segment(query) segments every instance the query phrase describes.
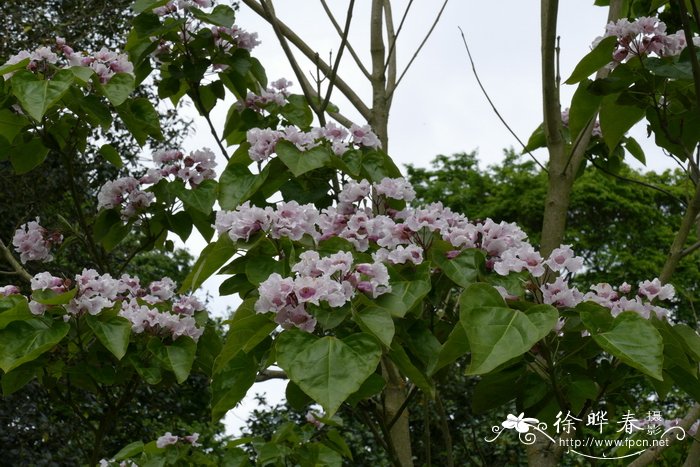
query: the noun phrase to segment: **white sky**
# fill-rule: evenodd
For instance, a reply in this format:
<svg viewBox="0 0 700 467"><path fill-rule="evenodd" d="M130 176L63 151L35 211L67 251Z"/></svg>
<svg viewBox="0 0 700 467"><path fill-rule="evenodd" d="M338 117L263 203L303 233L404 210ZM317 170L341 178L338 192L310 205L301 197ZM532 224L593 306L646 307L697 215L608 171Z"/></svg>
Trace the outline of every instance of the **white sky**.
<svg viewBox="0 0 700 467"><path fill-rule="evenodd" d="M452 0L448 4L438 25L396 92L389 120L389 153L401 168L408 163L425 167L438 154L450 154L478 149L482 167L500 162L503 148L520 147L491 109L474 79L458 27L464 31L481 80L501 114L524 142L541 122L539 36L539 2L532 0L510 0L495 2ZM562 82L568 77L577 62L588 52L591 41L603 33L608 9L594 6L592 0L562 0L560 4L559 33L561 37L560 61ZM276 1L277 15L324 57L338 49L340 41L317 0ZM271 28L242 3L236 24L249 31L257 31L262 42L253 52L266 69L269 81L284 77L292 81L296 80ZM443 1L416 0L410 11L397 45L399 69L403 68L431 25ZM357 0L350 35L350 42L370 69L368 24L370 0ZM371 96L369 85L346 51L339 73L368 102ZM205 283L205 289L215 298L209 304L216 315L226 315L226 308L235 308L239 300L233 297L217 297L218 286L222 279L214 277ZM255 404L253 398L249 397L227 415L226 422L229 433L237 434ZM631 132L647 151L648 168L657 170L670 167L669 161L651 144L644 144L646 136L642 127ZM196 129L185 143L185 149L192 150L203 146L216 147L204 122L197 119ZM283 398L286 383L278 380L254 385L250 393L266 393L273 404ZM344 114L360 124L365 124L336 90L332 100ZM339 24L344 24L347 1L330 1ZM223 128L227 106L221 105L214 110L214 121L219 129ZM396 27L408 1L392 1ZM563 85L562 107L566 107L576 87ZM201 241L187 242L190 249L196 256L205 244ZM303 70L314 71L311 63L302 63ZM544 162L546 156L541 150L534 154ZM297 86L291 92L302 93Z"/></svg>

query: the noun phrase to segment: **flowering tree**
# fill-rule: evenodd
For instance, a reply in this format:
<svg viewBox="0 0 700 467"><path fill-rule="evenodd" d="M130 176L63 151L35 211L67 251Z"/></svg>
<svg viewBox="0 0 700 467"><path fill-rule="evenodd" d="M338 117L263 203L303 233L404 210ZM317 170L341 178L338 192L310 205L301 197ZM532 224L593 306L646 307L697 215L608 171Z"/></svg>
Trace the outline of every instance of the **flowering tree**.
<svg viewBox="0 0 700 467"><path fill-rule="evenodd" d="M411 446L396 431L407 404L391 405L412 398L441 402L440 380L459 363L486 386L511 385L522 414L509 416L502 426L526 434L536 416L566 412L579 421L619 387L649 381L659 393L674 382L696 399L700 336L687 325L674 324L666 302L674 298L674 287L655 278L634 284L595 284L583 291L568 282L584 263L568 245L558 245L541 254L517 225L487 219L471 220L437 202L425 206L414 203L415 192L382 148L382 139L366 125L314 124L312 109L319 110L308 96L292 95L287 80L268 81L262 65L249 54L259 39L234 24L234 9L205 0L175 2L140 0L132 5L136 15L124 54L107 50L80 54L59 38L55 47L17 53L2 68L2 136L15 172L29 171L41 166L50 148L67 158L83 148L93 129L110 122L114 113L141 144L163 137L152 102L132 95L135 86L151 75L158 83L159 97L176 102L188 95L217 137L218 150L228 162L217 178L215 153L207 148L186 154L176 148L153 153L154 165L142 177L123 177L103 185L98 196L99 214L70 232L94 254L95 268L86 268L69 277L27 273L21 262L48 260L61 238L29 219L9 243L0 243L5 259L26 283L2 288L0 306L0 365L3 391L16 391L34 377L44 381L43 367L51 369L54 380L84 378L86 386L113 385L124 389L107 413L116 418L136 385L186 380L195 366L212 378L212 417L217 420L242 399L258 378L288 377L287 396L301 405L317 404L306 427L285 426L269 441L253 445L260 464L338 465L353 456L338 431L335 415L343 403L366 412L366 425L396 465L412 465ZM140 249L167 248L169 232L186 241L194 227L210 242L180 286L166 278L146 284L120 270L102 270L101 254L115 248L129 231L141 231L146 239ZM248 462L235 440L220 460L205 456L197 434L172 432L146 444L136 441L100 464L129 461L211 465L223 462ZM226 341L220 343L201 304L191 293L216 272L227 276L218 293L243 299L228 325ZM219 134L209 112L228 92L237 98ZM441 441L449 465L454 465L448 429ZM574 76L596 71L587 56ZM619 142L606 135L605 119L601 120L602 137L613 150ZM572 105L568 126L573 127L580 108ZM604 40L592 53L596 58L609 43Z"/></svg>

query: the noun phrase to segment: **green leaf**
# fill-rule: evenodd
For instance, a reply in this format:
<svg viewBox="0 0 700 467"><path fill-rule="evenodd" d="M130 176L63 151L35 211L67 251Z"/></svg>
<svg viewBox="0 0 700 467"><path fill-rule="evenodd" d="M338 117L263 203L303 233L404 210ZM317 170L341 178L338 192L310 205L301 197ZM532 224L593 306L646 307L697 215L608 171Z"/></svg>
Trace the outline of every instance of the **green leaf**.
<svg viewBox="0 0 700 467"><path fill-rule="evenodd" d="M362 384L376 369L382 353L381 348L374 338L364 333L353 334L342 339L332 336L319 338L298 330L288 330L281 333L276 341L277 360L280 366L297 385L324 408L326 417L332 417L340 406L350 395L359 390Z"/></svg>
<svg viewBox="0 0 700 467"><path fill-rule="evenodd" d="M13 92L28 115L38 122L41 121L45 113L59 101L68 90L73 83L75 76L68 70L61 70L54 75L52 79L48 80L41 80L34 74L30 72L19 72L13 76L12 83Z"/></svg>
<svg viewBox="0 0 700 467"><path fill-rule="evenodd" d="M9 324L15 321L25 321L33 318L34 316L29 310L27 300L24 296L11 296L0 299L0 330L4 329Z"/></svg>
<svg viewBox="0 0 700 467"><path fill-rule="evenodd" d="M17 174L23 174L29 172L43 163L50 150L43 145L42 141L38 138L32 138L28 143L19 143L13 147L13 151L10 155L11 162L14 169Z"/></svg>
<svg viewBox="0 0 700 467"><path fill-rule="evenodd" d="M303 410L309 406L313 401L309 396L305 393L292 381L288 381L285 392L285 396L288 404L296 410Z"/></svg>
<svg viewBox="0 0 700 467"><path fill-rule="evenodd" d="M346 400L349 405L356 406L361 401L380 393L386 385L386 382L382 376L377 373L372 373L363 383L361 387Z"/></svg>
<svg viewBox="0 0 700 467"><path fill-rule="evenodd" d="M675 332L681 339L681 341L688 354L692 356L696 361L700 361L700 337L697 332L683 323L672 326ZM0 313L0 320L2 316Z"/></svg>
<svg viewBox="0 0 700 467"><path fill-rule="evenodd" d="M263 186L270 171L264 170L259 174L252 174L248 168L242 164L229 163L222 174L219 181L219 191L218 200L222 209L229 210L233 210L251 197Z"/></svg>
<svg viewBox="0 0 700 467"><path fill-rule="evenodd" d="M457 323L449 335L447 340L442 345L437 360L433 366L429 368L431 376L439 370L445 366L450 364L469 352L470 348L466 333L461 323Z"/></svg>
<svg viewBox="0 0 700 467"><path fill-rule="evenodd" d="M11 144L14 139L20 132L24 128L29 125L29 120L25 117L23 115L17 114L8 109L0 109L0 135L6 138Z"/></svg>
<svg viewBox="0 0 700 467"><path fill-rule="evenodd" d="M228 28L234 24L235 20L235 11L231 8L225 5L217 5L210 13L206 13L196 8L189 9L190 12L197 18L207 23Z"/></svg>
<svg viewBox="0 0 700 467"><path fill-rule="evenodd" d="M271 274L276 273L284 276L284 263L270 257L265 256L249 255L248 260L245 266L245 273L248 280L254 285L258 285L268 279Z"/></svg>
<svg viewBox="0 0 700 467"><path fill-rule="evenodd" d="M190 290L195 290L207 279L226 263L237 251L236 245L232 241L228 235L224 234L215 242L208 245L204 249L195 263L192 269L185 279L180 289L181 293Z"/></svg>
<svg viewBox="0 0 700 467"><path fill-rule="evenodd" d="M123 167L123 163L119 154L113 146L109 144L103 144L98 151L98 152L105 160L109 162L116 167L119 168Z"/></svg>
<svg viewBox="0 0 700 467"><path fill-rule="evenodd" d="M290 95L287 99L287 103L282 108L280 114L293 125L303 129L310 126L313 121L313 115L303 95Z"/></svg>
<svg viewBox="0 0 700 467"><path fill-rule="evenodd" d="M511 401L516 398L521 390L521 385L518 384L523 376L523 366L515 368L510 368L500 372L484 375L478 382L474 388L471 404L475 413L480 414L499 407Z"/></svg>
<svg viewBox="0 0 700 467"><path fill-rule="evenodd" d="M256 299L244 301L238 308L231 319L227 321L229 328L224 346L215 361L213 371L215 373L221 372L236 355L240 352L248 353L267 337L278 325L270 319L269 315L256 313L253 307Z"/></svg>
<svg viewBox="0 0 700 467"><path fill-rule="evenodd" d="M248 390L255 382L258 369L258 361L254 353L237 352L234 357L227 361L226 365L213 375L211 386L212 396L212 420L217 421L226 414L226 412L237 405L245 396Z"/></svg>
<svg viewBox="0 0 700 467"><path fill-rule="evenodd" d="M596 115L601 103L602 96L591 93L588 89L592 81L588 79L584 79L580 83L572 98L571 106L569 112L569 120L568 124L571 138L575 141L580 133Z"/></svg>
<svg viewBox="0 0 700 467"><path fill-rule="evenodd" d="M132 327L130 321L120 316L110 316L103 314L95 316L86 315L85 319L87 323L102 344L106 348L120 361L126 353L129 343Z"/></svg>
<svg viewBox="0 0 700 467"><path fill-rule="evenodd" d="M80 82L83 84L87 84L90 79L94 73L93 69L87 66L72 66L68 68L78 80Z"/></svg>
<svg viewBox="0 0 700 467"><path fill-rule="evenodd" d="M219 287L219 294L222 296L231 295L237 293L242 297L256 287L248 281L246 274L237 274L223 281Z"/></svg>
<svg viewBox="0 0 700 467"><path fill-rule="evenodd" d="M298 177L312 170L320 168L330 163L331 153L325 146L318 146L306 151L301 151L292 143L285 141L281 141L276 144L275 151L284 164L288 167L294 176Z"/></svg>
<svg viewBox="0 0 700 467"><path fill-rule="evenodd" d="M416 270L417 279L413 280L409 277L402 277L394 272L394 269L389 269L392 276L391 284L392 288L391 292L381 295L374 301L377 306L384 308L390 311L393 316L402 317L410 310L417 306L428 293L431 289L431 285L429 275L428 263L425 263Z"/></svg>
<svg viewBox="0 0 700 467"><path fill-rule="evenodd" d="M15 321L7 325L4 329L0 330L0 368L7 373L25 363L33 360L54 347L66 336L70 328L69 324L59 320L53 320L36 318L24 321Z"/></svg>
<svg viewBox="0 0 700 467"><path fill-rule="evenodd" d="M362 153L360 164L360 176L367 179L373 183L378 183L385 178L398 178L402 176L400 171L391 158L387 154L380 150L368 150L364 149L358 152Z"/></svg>
<svg viewBox="0 0 700 467"><path fill-rule="evenodd" d="M114 455L113 459L116 461L120 461L131 458L143 452L144 444L142 441L135 441L122 448L118 453Z"/></svg>
<svg viewBox="0 0 700 467"><path fill-rule="evenodd" d="M103 94L110 102L113 106L117 107L124 103L134 90L135 88L135 80L132 74L126 73L117 73L109 79L109 81L103 85L99 85Z"/></svg>
<svg viewBox="0 0 700 467"><path fill-rule="evenodd" d="M375 336L383 344L387 347L390 347L395 331L395 326L390 311L386 309L378 307L370 307L362 310L353 312L353 318L358 324L363 331Z"/></svg>
<svg viewBox="0 0 700 467"><path fill-rule="evenodd" d="M644 165L646 165L646 161L644 152L640 145L634 138L630 137L625 137L627 138L623 138L623 144L626 150L637 160Z"/></svg>
<svg viewBox="0 0 700 467"><path fill-rule="evenodd" d="M663 343L661 335L650 322L633 312L623 312L614 319L612 327L609 331L598 333L591 333L594 340L605 351L618 358L624 363L658 380L662 380L663 354Z"/></svg>
<svg viewBox="0 0 700 467"><path fill-rule="evenodd" d="M30 58L26 58L16 63L0 66L0 77L8 73L19 70L25 70L27 66L30 62ZM7 81L12 78L6 78Z"/></svg>
<svg viewBox="0 0 700 467"><path fill-rule="evenodd" d="M541 148L546 147L546 136L545 136L543 124L540 124L533 132L530 137L522 152L523 154Z"/></svg>
<svg viewBox="0 0 700 467"><path fill-rule="evenodd" d="M179 199L181 199L186 207L187 208L196 210L204 214L210 214L217 197L217 191L218 185L216 181L212 180L205 180L196 187L191 189L187 189L184 184L178 184L176 192Z"/></svg>
<svg viewBox="0 0 700 467"><path fill-rule="evenodd" d="M32 292L32 300L33 300L44 305L63 305L67 304L76 296L78 289L76 287L66 292L57 293L49 289L43 290L37 290Z"/></svg>
<svg viewBox="0 0 700 467"><path fill-rule="evenodd" d="M180 336L170 345L166 346L167 357L171 368L176 377L178 384L182 383L188 378L196 355L197 344L192 338L185 336Z"/></svg>
<svg viewBox="0 0 700 467"><path fill-rule="evenodd" d="M433 398L435 389L431 380L426 374L415 365L403 347L399 342L394 341L389 352L389 357L397 366L403 375L407 377L426 394Z"/></svg>
<svg viewBox="0 0 700 467"><path fill-rule="evenodd" d="M146 10L151 10L159 6L165 5L170 0L136 0L131 7L135 14L139 14Z"/></svg>
<svg viewBox="0 0 700 467"><path fill-rule="evenodd" d="M462 287L466 287L476 281L480 270L486 261L482 251L475 249L465 249L455 257L449 260L446 256L447 251L438 250L433 252L432 261L456 284Z"/></svg>
<svg viewBox="0 0 700 467"><path fill-rule="evenodd" d="M7 373L0 378L0 384L2 387L2 392L5 397L17 391L23 387L36 376L42 372L41 366L35 362L30 364L22 365Z"/></svg>
<svg viewBox="0 0 700 467"><path fill-rule="evenodd" d="M149 136L158 140L163 140L158 114L148 99L144 98L136 98L134 99L128 99L116 108L118 114L124 123L127 129L141 146L145 144Z"/></svg>
<svg viewBox="0 0 700 467"><path fill-rule="evenodd" d="M616 103L617 95L613 95L603 98L600 110L600 122L602 135L605 142L609 149L613 150L618 144L627 131L645 115L645 109L640 107L625 105L620 105Z"/></svg>
<svg viewBox="0 0 700 467"><path fill-rule="evenodd" d="M487 373L504 363L527 352L532 346L551 332L559 317L556 309L548 305L537 306L530 314L504 307L503 300L494 288L485 284L476 283L466 288L460 298L460 321L465 330L471 350L472 359L467 374L482 374Z"/></svg>
<svg viewBox="0 0 700 467"><path fill-rule="evenodd" d="M612 55L617 42L617 37L611 36L602 40L594 49L581 59L581 60L576 66L570 77L565 82L565 84L575 84L587 78L612 61Z"/></svg>

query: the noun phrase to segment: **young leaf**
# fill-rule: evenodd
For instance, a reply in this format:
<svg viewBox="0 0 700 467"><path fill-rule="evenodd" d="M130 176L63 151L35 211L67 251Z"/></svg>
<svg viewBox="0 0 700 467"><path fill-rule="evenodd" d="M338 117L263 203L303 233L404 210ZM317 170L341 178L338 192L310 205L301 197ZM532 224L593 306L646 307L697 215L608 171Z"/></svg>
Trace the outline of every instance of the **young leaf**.
<svg viewBox="0 0 700 467"><path fill-rule="evenodd" d="M604 39L590 52L585 56L582 59L576 66L570 77L565 82L565 84L575 84L588 77L612 61L612 55L617 42L617 37L611 36Z"/></svg>

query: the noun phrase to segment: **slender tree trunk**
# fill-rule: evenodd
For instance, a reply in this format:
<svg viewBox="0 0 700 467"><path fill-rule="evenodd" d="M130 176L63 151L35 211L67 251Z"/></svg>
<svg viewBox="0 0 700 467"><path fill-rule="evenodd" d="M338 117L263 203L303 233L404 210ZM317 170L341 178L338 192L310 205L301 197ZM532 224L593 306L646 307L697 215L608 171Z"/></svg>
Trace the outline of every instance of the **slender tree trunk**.
<svg viewBox="0 0 700 467"><path fill-rule="evenodd" d="M589 142L594 121L590 122L573 148L569 150L563 136L561 114L559 79L557 67L557 26L558 0L541 0L541 46L542 68L543 117L543 124L549 154L548 175L548 188L544 210L540 250L543 256L548 256L552 250L560 246L564 238L570 198L576 175L584 159L585 151ZM622 8L622 0L611 0L609 9L608 22L619 19ZM607 76L607 70L601 70L597 75L598 79ZM570 137L576 138L577 134Z"/></svg>

